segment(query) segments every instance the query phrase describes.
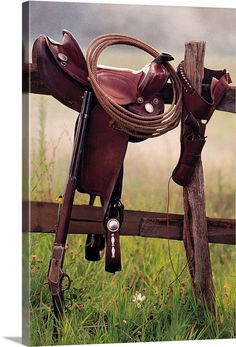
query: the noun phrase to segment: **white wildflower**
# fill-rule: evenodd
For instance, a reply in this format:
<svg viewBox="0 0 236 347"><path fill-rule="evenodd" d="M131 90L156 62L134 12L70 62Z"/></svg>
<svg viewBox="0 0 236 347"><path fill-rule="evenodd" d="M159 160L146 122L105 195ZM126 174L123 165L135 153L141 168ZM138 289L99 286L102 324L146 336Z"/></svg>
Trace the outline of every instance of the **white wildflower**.
<svg viewBox="0 0 236 347"><path fill-rule="evenodd" d="M138 292L136 292L134 296L133 294L133 300L132 300L135 304L136 302L137 307L140 308L141 306L141 305L145 299L147 297L143 296L142 295L142 294Z"/></svg>

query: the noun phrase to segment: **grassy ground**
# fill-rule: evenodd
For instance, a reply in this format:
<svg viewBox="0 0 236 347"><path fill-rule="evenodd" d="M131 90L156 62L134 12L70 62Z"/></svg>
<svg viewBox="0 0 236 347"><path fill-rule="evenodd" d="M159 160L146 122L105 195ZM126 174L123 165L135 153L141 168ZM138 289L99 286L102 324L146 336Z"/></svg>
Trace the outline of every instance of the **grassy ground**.
<svg viewBox="0 0 236 347"><path fill-rule="evenodd" d="M71 306L62 327L63 337L59 339L58 344L81 344L122 342L230 338L235 337L235 258L236 252L234 246L210 245L211 257L216 297L217 321L213 320L206 308L199 308L192 294L189 274L186 268L178 281L174 281L175 277L170 264L167 240L133 238L121 237L122 261L123 271L113 276L104 271L104 262L91 263L84 260L84 252L85 236L69 235L68 240L68 248L65 261L65 269L73 280L67 301ZM31 104L31 200L52 201L63 192L72 142L73 125L76 115L48 97L33 96ZM160 138L140 144L130 145L125 162L125 174L123 194L123 202L126 208L159 211L166 211L167 182L179 156L179 128ZM203 154L203 162L205 174L207 216L235 218L235 181L234 177L235 139L236 124L233 115L223 115L217 111L207 129L208 140ZM52 235L31 234L30 239L30 339L32 345L52 345L53 312L46 277L53 239ZM172 241L170 245L173 264L177 273L181 271L186 263L186 259L182 242ZM170 212L182 213L182 190L172 183ZM83 203L87 201L87 197L79 197L76 202ZM136 299L140 296L144 300L140 303ZM57 131L53 128L56 120Z"/></svg>
<svg viewBox="0 0 236 347"><path fill-rule="evenodd" d="M211 245L211 255L216 293L217 323L213 321L207 309L199 309L191 293L189 277L187 270L182 275L180 281L170 285L175 278L169 262L167 246L166 241L149 239L145 240L136 238L122 238L122 255L123 271L113 276L105 272L103 262L95 263L86 262L83 257L85 238L70 235L68 242L68 249L66 255L65 269L73 279L72 286L69 295L72 300L72 306L66 316L66 320L63 325L63 336L58 342L64 344L108 343L117 342L152 341L198 339L231 338L235 336L235 276L233 264L235 253L234 246ZM53 315L51 305L51 300L46 282L46 276L52 240L52 235L41 236L33 235L32 240L31 279L31 341L33 345L51 345ZM184 250L181 242L171 242L171 249L174 265L177 272L181 270L185 264ZM132 300L136 292L141 293L145 298L140 307Z"/></svg>

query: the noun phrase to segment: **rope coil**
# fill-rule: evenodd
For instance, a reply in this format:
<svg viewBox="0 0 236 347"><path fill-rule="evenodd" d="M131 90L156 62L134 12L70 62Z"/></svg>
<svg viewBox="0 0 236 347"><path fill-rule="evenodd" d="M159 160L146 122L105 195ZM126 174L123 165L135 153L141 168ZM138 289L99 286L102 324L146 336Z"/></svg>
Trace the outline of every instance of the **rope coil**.
<svg viewBox="0 0 236 347"><path fill-rule="evenodd" d="M168 110L162 113L143 117L130 111L116 103L108 94L106 94L99 84L97 74L97 64L100 54L109 46L121 44L132 46L143 50L155 58L161 54L158 51L143 41L137 39L129 36L117 34L107 34L105 35L101 35L92 40L87 49L86 58L89 78L95 94L102 107L110 116L115 123L118 129L130 135L143 139L155 137L159 136L177 127L181 118L182 110L182 85L173 67L169 63L165 63L165 67L169 73L173 91L173 98L172 103Z"/></svg>

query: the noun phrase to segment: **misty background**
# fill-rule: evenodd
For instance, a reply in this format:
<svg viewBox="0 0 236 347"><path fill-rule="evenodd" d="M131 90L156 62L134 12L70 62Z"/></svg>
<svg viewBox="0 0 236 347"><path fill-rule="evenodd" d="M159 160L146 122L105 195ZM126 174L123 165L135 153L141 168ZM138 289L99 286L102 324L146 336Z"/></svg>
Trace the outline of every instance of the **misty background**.
<svg viewBox="0 0 236 347"><path fill-rule="evenodd" d="M224 52L227 54L236 54L235 38L236 20L236 12L234 9L178 7L143 5L96 4L81 3L45 2L35 1L29 3L29 19L30 45L41 34L46 34L59 41L61 40L61 33L62 29L67 29L72 32L82 47L87 47L88 43L97 35L108 33L118 33L130 35L146 41L161 51L179 52L183 51L184 42L190 40L203 40L207 42L207 52L212 53Z"/></svg>

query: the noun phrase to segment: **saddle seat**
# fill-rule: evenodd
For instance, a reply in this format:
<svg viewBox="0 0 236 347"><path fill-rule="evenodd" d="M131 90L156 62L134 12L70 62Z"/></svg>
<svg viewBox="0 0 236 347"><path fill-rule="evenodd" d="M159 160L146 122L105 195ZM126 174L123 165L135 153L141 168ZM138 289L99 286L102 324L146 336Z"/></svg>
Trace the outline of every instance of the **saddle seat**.
<svg viewBox="0 0 236 347"><path fill-rule="evenodd" d="M157 96L167 81L169 75L167 75L166 71L162 65L155 60L150 63L146 65L140 70L135 70L124 68L119 68L99 65L97 73L99 83L105 92L116 102L121 105L126 105L137 102L141 104L145 101L143 100L153 96Z"/></svg>
<svg viewBox="0 0 236 347"><path fill-rule="evenodd" d="M100 85L103 89L106 94L107 94L120 105L127 105L137 100L137 92L139 83L142 78L144 74L143 70L136 71L131 69L125 68L119 68L108 66L98 65L97 71L98 81Z"/></svg>
<svg viewBox="0 0 236 347"><path fill-rule="evenodd" d="M106 93L117 103L122 106L126 106L131 111L143 116L148 115L151 113L158 114L163 112L164 103L160 92L170 76L163 64L174 58L166 53L162 53L150 63L145 66L140 70L134 70L126 68L117 68L108 66L98 65L97 70L97 76L98 82ZM45 46L44 51L49 50L51 58L47 57L44 62L41 57L41 64L44 64L43 69L50 71L50 76L42 76L54 96L67 106L75 110L79 111L81 106L78 102L78 97L83 95L79 92L84 88L91 88L88 76L87 64L85 58L81 49L77 42L70 32L64 29L62 43L56 42L47 36L42 35L38 38L37 43L33 49L33 61L37 61L37 50L39 46Z"/></svg>

